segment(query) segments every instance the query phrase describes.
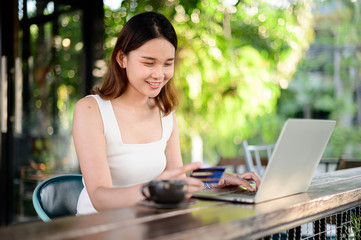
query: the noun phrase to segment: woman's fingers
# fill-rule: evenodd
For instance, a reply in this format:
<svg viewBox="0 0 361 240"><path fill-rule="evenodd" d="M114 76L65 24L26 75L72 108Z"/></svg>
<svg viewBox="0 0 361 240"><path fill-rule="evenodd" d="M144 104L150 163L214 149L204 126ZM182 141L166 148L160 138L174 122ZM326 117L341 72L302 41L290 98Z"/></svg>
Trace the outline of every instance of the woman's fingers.
<svg viewBox="0 0 361 240"><path fill-rule="evenodd" d="M194 163L190 163L183 166L179 168L172 170L175 175L175 177L178 176L182 175L188 172L198 169L202 166L202 163L200 162L192 162Z"/></svg>
<svg viewBox="0 0 361 240"><path fill-rule="evenodd" d="M233 185L241 185L246 188L250 191L254 191L254 188L250 185L248 181L244 179L239 175L238 174L234 174L224 173L222 176L222 177L218 184L218 187L221 187Z"/></svg>
<svg viewBox="0 0 361 240"><path fill-rule="evenodd" d="M256 183L256 188L258 188L261 180L257 174L253 172L247 172L249 173L237 174L224 173L222 176L222 177L217 186L220 187L232 185L241 185L248 189L250 191L255 191L255 189L250 185L249 181L255 181Z"/></svg>
<svg viewBox="0 0 361 240"><path fill-rule="evenodd" d="M239 178L240 177L248 181L255 181L256 183L256 184L257 190L261 182L261 178L259 177L257 173L253 172L246 172L248 173L239 174Z"/></svg>
<svg viewBox="0 0 361 240"><path fill-rule="evenodd" d="M198 179L190 177L187 177L186 180L188 184L186 198L189 198L193 195L191 194L202 190L204 186L202 181L201 181Z"/></svg>
<svg viewBox="0 0 361 240"><path fill-rule="evenodd" d="M196 192L202 190L204 186L203 182L198 179L191 177L187 177L186 180L188 184L188 191L191 192Z"/></svg>
<svg viewBox="0 0 361 240"><path fill-rule="evenodd" d="M197 169L201 167L202 163L200 162L193 162L195 163L190 163L178 168L173 169L164 171L158 178L161 179L165 179L180 178L184 179L186 173Z"/></svg>

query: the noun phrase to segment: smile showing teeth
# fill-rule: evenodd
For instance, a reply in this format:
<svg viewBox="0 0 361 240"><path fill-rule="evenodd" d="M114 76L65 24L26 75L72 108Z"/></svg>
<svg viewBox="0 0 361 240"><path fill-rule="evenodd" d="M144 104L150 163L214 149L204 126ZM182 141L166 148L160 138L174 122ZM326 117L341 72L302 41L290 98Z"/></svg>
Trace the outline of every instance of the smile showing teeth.
<svg viewBox="0 0 361 240"><path fill-rule="evenodd" d="M157 89L161 87L162 83L163 82L150 82L146 81L146 83L151 87L149 88L156 89Z"/></svg>

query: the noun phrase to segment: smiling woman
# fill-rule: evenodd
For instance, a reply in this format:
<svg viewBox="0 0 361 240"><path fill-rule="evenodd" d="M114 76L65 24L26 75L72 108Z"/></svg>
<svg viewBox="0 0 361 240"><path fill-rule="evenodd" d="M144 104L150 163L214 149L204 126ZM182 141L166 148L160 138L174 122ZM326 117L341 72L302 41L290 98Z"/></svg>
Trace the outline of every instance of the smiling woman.
<svg viewBox="0 0 361 240"><path fill-rule="evenodd" d="M173 79L175 52L177 48L177 36L171 24L163 15L149 12L137 15L128 21L122 29L112 54L108 73L101 85L95 88L92 95L79 100L74 109L73 134L76 149L85 185L78 202L78 214L84 214L117 207L132 205L142 198L140 189L142 185L153 179L184 178L188 183L188 196L195 191L199 191L203 185L199 180L185 176L186 172L199 168L201 164L192 164L183 166L179 146L177 122L173 111L177 104L177 100L173 85Z"/></svg>
<svg viewBox="0 0 361 240"><path fill-rule="evenodd" d="M183 179L187 181L187 197L202 189L203 183L198 179L191 177L186 177L185 173L199 168L202 163L193 163L183 166L180 150L178 127L174 111L177 104L176 93L173 86L173 79L175 55L177 47L177 37L173 26L163 15L151 12L147 12L134 16L123 26L112 54L108 73L101 85L95 88L92 95L79 100L74 109L73 132L74 142L82 173L85 187L80 195L77 208L78 214L85 214L103 210L132 205L143 198L141 192L142 185L154 179ZM248 187L248 180L259 182L259 178L251 172L246 180L241 177L226 176L222 181L222 185L241 184Z"/></svg>

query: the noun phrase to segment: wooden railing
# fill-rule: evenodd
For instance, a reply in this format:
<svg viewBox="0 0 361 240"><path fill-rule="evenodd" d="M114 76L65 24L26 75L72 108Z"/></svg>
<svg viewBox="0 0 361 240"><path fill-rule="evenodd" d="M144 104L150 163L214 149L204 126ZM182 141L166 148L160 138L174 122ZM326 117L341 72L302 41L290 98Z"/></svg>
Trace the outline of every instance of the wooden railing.
<svg viewBox="0 0 361 240"><path fill-rule="evenodd" d="M339 170L358 167L361 167L361 159L351 158L346 158L342 157L340 158L325 158L321 159L319 164L320 166L324 166L324 171L327 172L335 170ZM219 162L218 160L217 166L226 166L231 167L231 171L234 172L238 172L238 167L242 166L246 167L246 162L243 156L238 156L240 157L220 157ZM268 158L266 157L261 157L261 161L262 165L266 167L268 163ZM333 169L329 168L333 165Z"/></svg>

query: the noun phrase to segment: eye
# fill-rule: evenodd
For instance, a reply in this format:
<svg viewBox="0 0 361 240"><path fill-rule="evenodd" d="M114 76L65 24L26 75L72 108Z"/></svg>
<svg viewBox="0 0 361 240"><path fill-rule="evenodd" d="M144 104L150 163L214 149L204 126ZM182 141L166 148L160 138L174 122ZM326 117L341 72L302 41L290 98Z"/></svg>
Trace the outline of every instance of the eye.
<svg viewBox="0 0 361 240"><path fill-rule="evenodd" d="M172 66L173 64L173 62L168 62L164 64L164 65L168 67L168 66Z"/></svg>
<svg viewBox="0 0 361 240"><path fill-rule="evenodd" d="M144 65L149 66L153 66L155 64L152 62L144 62Z"/></svg>

